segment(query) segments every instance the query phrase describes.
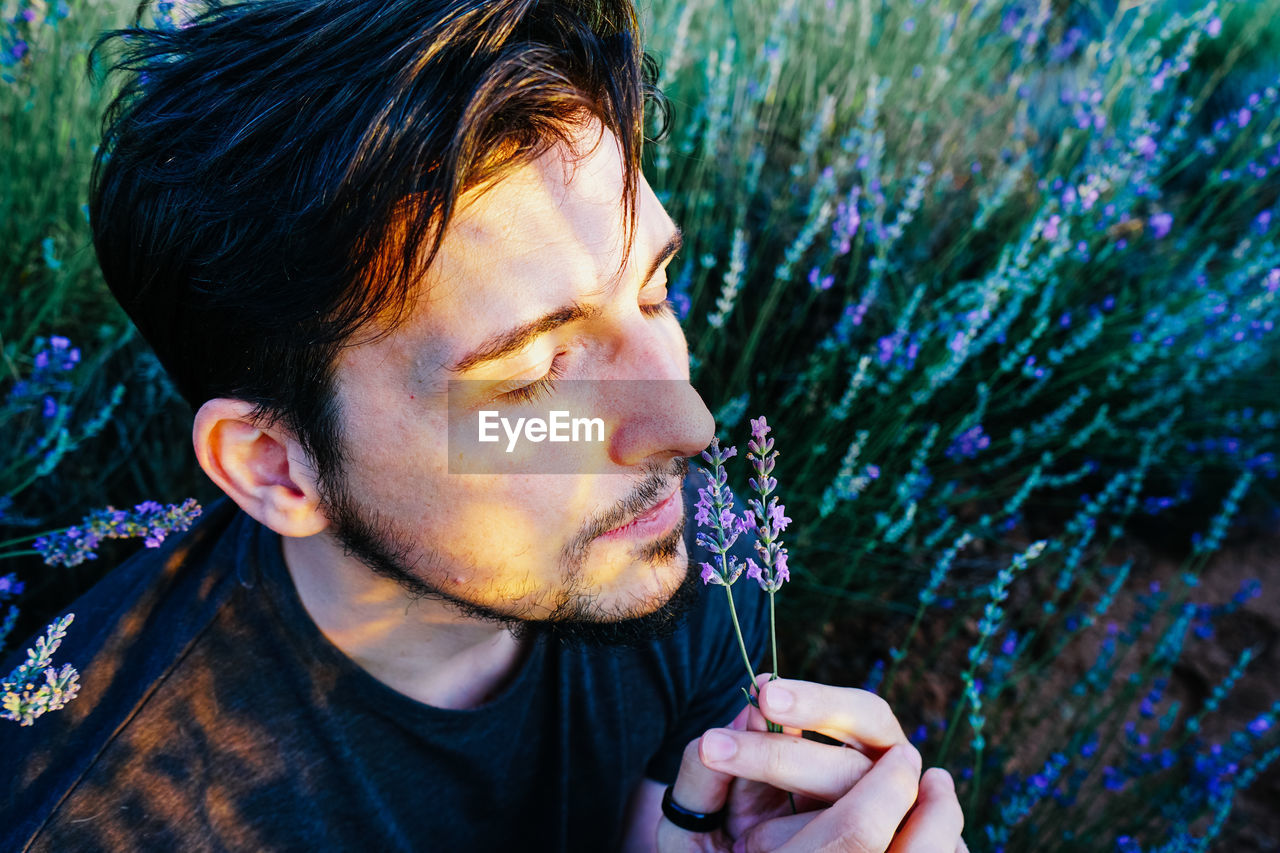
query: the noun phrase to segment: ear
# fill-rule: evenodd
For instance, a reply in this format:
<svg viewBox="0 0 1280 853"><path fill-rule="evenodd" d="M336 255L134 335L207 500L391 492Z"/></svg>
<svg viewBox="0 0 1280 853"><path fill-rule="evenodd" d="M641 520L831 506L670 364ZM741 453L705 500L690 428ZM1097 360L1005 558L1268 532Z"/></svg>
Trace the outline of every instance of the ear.
<svg viewBox="0 0 1280 853"><path fill-rule="evenodd" d="M285 431L261 425L251 417L254 406L244 400L217 398L205 402L196 413L193 431L193 444L199 463L208 476L244 511L267 527L283 536L304 537L318 533L327 527L329 521L321 511L317 475L310 460L299 442Z"/></svg>

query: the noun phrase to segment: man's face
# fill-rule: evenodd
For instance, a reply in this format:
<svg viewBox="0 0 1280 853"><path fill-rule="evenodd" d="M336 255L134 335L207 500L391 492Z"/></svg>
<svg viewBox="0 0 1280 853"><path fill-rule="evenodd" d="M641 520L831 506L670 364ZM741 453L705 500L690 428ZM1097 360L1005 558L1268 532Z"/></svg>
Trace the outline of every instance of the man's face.
<svg viewBox="0 0 1280 853"><path fill-rule="evenodd" d="M464 195L409 319L388 336L344 350L337 365L336 382L346 465L324 479L325 508L337 538L351 555L414 593L452 600L467 614L517 623L532 622L577 626L659 617L672 595L692 583L682 538L684 515L680 487L688 457L705 448L713 435L713 419L688 381L688 354L682 331L666 304L667 263L678 246L680 234L643 178L638 181L637 225L628 255L624 256L623 166L615 138L595 125L580 135L576 155L562 146L510 172L493 186ZM605 420L604 442L574 447L577 473L449 473L448 423L526 386L542 390L541 412L554 408L567 380L578 386L622 388L623 393L598 395L590 414ZM462 380L463 394L450 398L450 380ZM547 443L546 453L568 452Z"/></svg>

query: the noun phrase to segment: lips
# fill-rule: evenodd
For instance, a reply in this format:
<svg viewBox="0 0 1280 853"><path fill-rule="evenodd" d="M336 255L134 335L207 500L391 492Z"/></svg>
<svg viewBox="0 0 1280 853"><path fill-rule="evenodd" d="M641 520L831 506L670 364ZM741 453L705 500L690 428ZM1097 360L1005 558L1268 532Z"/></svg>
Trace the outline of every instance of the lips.
<svg viewBox="0 0 1280 853"><path fill-rule="evenodd" d="M679 505L678 496L679 488L676 487L664 498L647 510L630 521L603 534L601 538L617 538L630 535L649 536L664 532L674 523L674 516L678 513Z"/></svg>

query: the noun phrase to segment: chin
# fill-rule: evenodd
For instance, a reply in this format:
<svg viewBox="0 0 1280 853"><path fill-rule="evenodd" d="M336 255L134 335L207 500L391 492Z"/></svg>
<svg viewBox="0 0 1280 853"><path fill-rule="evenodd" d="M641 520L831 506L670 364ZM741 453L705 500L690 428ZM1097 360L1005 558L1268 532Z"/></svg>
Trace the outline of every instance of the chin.
<svg viewBox="0 0 1280 853"><path fill-rule="evenodd" d="M664 606L684 583L689 573L689 562L682 535L674 534L644 543L632 544L630 548L594 572L590 588L598 590L595 607L598 612L619 614L619 618L645 615Z"/></svg>
<svg viewBox="0 0 1280 853"><path fill-rule="evenodd" d="M691 571L682 548L679 557L659 566L652 563L638 563L633 571L647 573L652 580L632 589L610 593L606 602L603 593L588 604L580 599L577 607L561 614L563 618L521 622L515 629L515 633L542 637L564 644L580 646L641 646L671 635L682 625L688 612L699 599L703 586L698 571Z"/></svg>

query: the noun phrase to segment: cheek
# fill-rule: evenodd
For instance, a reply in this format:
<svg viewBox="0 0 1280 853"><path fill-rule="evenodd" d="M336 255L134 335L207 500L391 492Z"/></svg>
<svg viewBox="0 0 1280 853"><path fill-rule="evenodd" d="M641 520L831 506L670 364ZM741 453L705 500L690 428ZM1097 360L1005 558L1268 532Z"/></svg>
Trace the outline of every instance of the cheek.
<svg viewBox="0 0 1280 853"><path fill-rule="evenodd" d="M451 480L482 479L457 475L444 481L443 511L439 513L428 507L422 513L421 547L438 556L437 570L443 574L431 579L468 597L500 607L509 605L540 606L555 602L568 583L563 562L563 548L576 536L586 512L568 510L575 500L571 477L546 476L543 483L495 482L486 487L464 486L449 487ZM514 477L491 479L517 481Z"/></svg>
<svg viewBox="0 0 1280 853"><path fill-rule="evenodd" d="M443 453L430 465L424 465L419 456L433 450L404 448L403 452L379 454L376 462L359 473L359 483L351 483L352 492L364 506L394 526L401 540L438 560L438 570L462 574L474 583L519 584L525 579L545 581L559 571L561 549L576 533L583 514L567 509L581 502L565 477L520 478L515 476L447 474Z"/></svg>

